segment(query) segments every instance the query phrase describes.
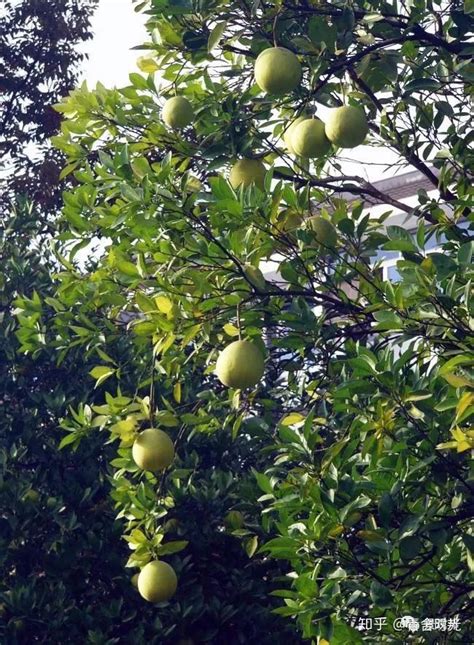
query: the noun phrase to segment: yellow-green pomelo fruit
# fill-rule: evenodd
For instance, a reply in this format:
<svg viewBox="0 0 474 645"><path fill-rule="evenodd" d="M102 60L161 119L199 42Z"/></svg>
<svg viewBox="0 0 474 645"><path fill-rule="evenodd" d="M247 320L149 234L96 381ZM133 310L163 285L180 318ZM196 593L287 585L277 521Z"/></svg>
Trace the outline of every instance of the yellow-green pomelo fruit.
<svg viewBox="0 0 474 645"><path fill-rule="evenodd" d="M260 160L244 158L239 160L232 166L229 177L229 181L234 190L242 186L247 187L254 183L260 190L264 191L264 182L266 171L264 164Z"/></svg>
<svg viewBox="0 0 474 645"><path fill-rule="evenodd" d="M292 91L299 85L302 77L302 70L301 65L296 55L287 49L282 47L272 47L264 50L260 53L256 60L254 69L255 81L260 88L269 94L278 95L282 95Z"/></svg>
<svg viewBox="0 0 474 645"><path fill-rule="evenodd" d="M297 125L308 118L307 116L300 116L289 124L285 129L283 135L283 140L287 149L291 154L295 154L291 141L292 132L296 125Z"/></svg>
<svg viewBox="0 0 474 645"><path fill-rule="evenodd" d="M326 120L325 131L327 138L335 145L342 148L353 148L363 143L365 139L369 129L366 117L364 111L360 108L352 106L343 106L331 110Z"/></svg>
<svg viewBox="0 0 474 645"><path fill-rule="evenodd" d="M132 455L135 462L141 469L155 472L167 468L172 462L174 458L174 446L172 441L166 433L159 429L151 428L141 432L135 440L132 447Z"/></svg>
<svg viewBox="0 0 474 645"><path fill-rule="evenodd" d="M251 283L254 286L261 291L266 290L266 282L263 274L260 269L250 264L244 264L243 267L244 272L247 278Z"/></svg>
<svg viewBox="0 0 474 645"><path fill-rule="evenodd" d="M220 381L226 386L239 389L243 389L256 385L263 375L264 371L264 359L260 351L256 345L249 341L239 340L232 343L225 348L219 355L216 365L216 374Z"/></svg>
<svg viewBox="0 0 474 645"><path fill-rule="evenodd" d="M180 129L185 127L191 123L193 119L193 108L187 99L180 96L176 96L167 100L162 111L162 117L165 124L174 129Z"/></svg>
<svg viewBox="0 0 474 645"><path fill-rule="evenodd" d="M295 154L305 158L315 158L322 157L327 154L330 149L331 145L325 133L325 127L322 121L316 118L306 119L299 123L292 129L291 136L291 145Z"/></svg>
<svg viewBox="0 0 474 645"><path fill-rule="evenodd" d="M285 209L278 214L278 218L276 224L278 230L285 233L293 231L296 229L301 227L303 220L302 214L298 212L291 209Z"/></svg>
<svg viewBox="0 0 474 645"><path fill-rule="evenodd" d="M138 583L139 573L135 573L131 578L131 583L133 587L138 588Z"/></svg>
<svg viewBox="0 0 474 645"><path fill-rule="evenodd" d="M317 243L325 248L333 248L336 246L338 237L337 232L333 224L326 219L320 216L313 216L308 219L307 222L308 227L314 234Z"/></svg>
<svg viewBox="0 0 474 645"><path fill-rule="evenodd" d="M234 529L240 529L244 524L244 519L243 515L240 511L236 510L231 510L233 511L228 512L224 519L224 523L227 528Z"/></svg>
<svg viewBox="0 0 474 645"><path fill-rule="evenodd" d="M148 601L154 603L166 601L170 599L176 591L177 587L177 577L175 571L168 563L161 561L153 561L145 565L141 571L138 578L138 589L141 596Z"/></svg>

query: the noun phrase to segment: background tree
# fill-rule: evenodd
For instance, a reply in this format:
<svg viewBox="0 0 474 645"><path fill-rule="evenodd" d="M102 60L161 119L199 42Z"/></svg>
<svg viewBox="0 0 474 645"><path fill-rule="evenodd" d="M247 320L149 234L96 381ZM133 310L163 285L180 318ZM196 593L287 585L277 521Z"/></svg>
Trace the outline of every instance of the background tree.
<svg viewBox="0 0 474 645"><path fill-rule="evenodd" d="M237 556L223 568L218 554L209 561L204 552L213 526L222 534L222 507L209 501L226 491L225 477L213 481L214 469L227 471L236 481L224 508L242 507L246 523L234 532L250 557L247 571L252 588L266 582L285 603L276 611L298 626L302 638L341 644L374 641L374 632L357 630L359 617L387 618L376 636L378 643L400 638L392 623L399 616L462 618L458 638L466 640L472 563L472 487L466 456L473 444L469 421L473 408L471 301L472 247L469 225L472 190L469 105L471 9L468 4L398 6L374 2L249 4L241 2L138 4L149 12L151 39L139 64L146 75L130 74L130 85L120 90L79 88L57 108L67 117L54 143L69 156L67 169L81 185L64 195L64 225L57 237L64 256L56 296L62 307L49 320L41 319L47 343L64 353L72 343L101 358L92 373L105 398L88 419L70 418L65 442L77 445L92 426L108 429L118 447L112 491L128 542L135 548L128 565L142 565L159 556L172 563L180 576L176 598L160 612L164 639L184 625L201 640L219 639L226 628L223 614L211 612L234 568L243 568ZM346 176L340 166L341 151L324 143L326 153L310 161L291 155L280 139L295 118L307 110L327 118L322 108L344 104L364 110L370 129L367 144L396 150L402 166L414 166L434 185L435 198L420 190L416 209L383 194L362 176ZM266 356L266 374L257 387L242 392L223 387L212 372L219 352L238 335L255 343ZM281 97L264 94L254 82L254 61L260 52L275 44L298 54L303 72L302 82ZM152 423L166 430L174 439L178 458L160 477L138 470L130 454L136 431ZM375 199L416 217L415 233L371 218L362 207ZM255 177L257 185L238 187L227 169L241 156L266 162L268 173ZM77 248L103 239L103 251L95 271L79 271L73 263ZM201 626L196 608L195 573L203 565L220 584L205 588L206 608ZM374 255L397 250L400 279L395 285L380 278ZM171 117L190 127L173 129L163 103L178 94L192 105ZM277 262L280 279L268 284L256 269L270 257ZM310 215L317 211L332 232L322 239ZM174 540L168 522L175 514L183 521ZM239 621L243 631L230 633L229 640L248 637L250 626ZM21 308L25 325L34 313L26 302ZM194 516L200 522L205 539L196 538ZM433 239L441 245L441 252L426 254ZM125 355L114 348L121 341L130 349ZM141 380L130 364L144 366Z"/></svg>
<svg viewBox="0 0 474 645"><path fill-rule="evenodd" d="M77 2L66 0L6 0L3 4L0 19L0 86L2 97L0 108L0 147L2 182L1 208L8 210L11 199L18 195L27 194L46 210L56 203L60 193L58 178L63 164L62 157L49 145L49 138L58 130L60 118L51 106L75 86L79 66L84 57L77 47L91 37L90 18L97 0L81 0Z"/></svg>

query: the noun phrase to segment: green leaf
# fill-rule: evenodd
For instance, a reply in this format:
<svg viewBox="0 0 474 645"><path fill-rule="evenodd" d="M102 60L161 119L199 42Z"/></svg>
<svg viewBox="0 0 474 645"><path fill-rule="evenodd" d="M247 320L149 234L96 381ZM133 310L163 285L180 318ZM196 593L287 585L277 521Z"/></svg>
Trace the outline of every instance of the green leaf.
<svg viewBox="0 0 474 645"><path fill-rule="evenodd" d="M270 478L262 473L258 473L257 471L253 471L259 487L264 492L268 494L273 494L273 486Z"/></svg>
<svg viewBox="0 0 474 645"><path fill-rule="evenodd" d="M245 540L244 544L246 553L249 557L250 558L254 555L257 550L258 546L258 537L255 535L250 538L246 540Z"/></svg>
<svg viewBox="0 0 474 645"><path fill-rule="evenodd" d="M167 314L171 312L173 305L172 301L167 297L162 295L155 297L154 302L155 300L156 306L162 313Z"/></svg>
<svg viewBox="0 0 474 645"><path fill-rule="evenodd" d="M153 73L158 70L159 70L159 66L154 59L147 56L142 56L137 59L137 65L140 70L148 74Z"/></svg>
<svg viewBox="0 0 474 645"><path fill-rule="evenodd" d="M383 16L381 14L375 13L370 13L372 14L367 14L363 17L363 21L369 24L371 24L381 21L379 20L383 20Z"/></svg>
<svg viewBox="0 0 474 645"><path fill-rule="evenodd" d="M135 294L135 300L140 310L144 313L156 312L157 308L154 300L153 299L138 291Z"/></svg>
<svg viewBox="0 0 474 645"><path fill-rule="evenodd" d="M378 324L374 327L379 330L387 330L391 331L401 329L403 329L403 323L401 319L398 315L391 311L375 311L373 314L374 318L378 321Z"/></svg>
<svg viewBox="0 0 474 645"><path fill-rule="evenodd" d="M96 388L108 378L115 373L116 370L108 366L95 366L89 373L96 381Z"/></svg>
<svg viewBox="0 0 474 645"><path fill-rule="evenodd" d="M395 503L393 498L388 492L384 492L381 497L378 506L380 521L385 528L389 528L391 526L393 519L393 514L395 507Z"/></svg>
<svg viewBox="0 0 474 645"><path fill-rule="evenodd" d="M167 410L164 410L159 412L154 416L158 425L162 425L166 427L175 427L179 425L179 420L174 414Z"/></svg>
<svg viewBox="0 0 474 645"><path fill-rule="evenodd" d="M474 247L474 242L470 241L460 246L458 253L458 263L464 266L468 266L471 265Z"/></svg>
<svg viewBox="0 0 474 645"><path fill-rule="evenodd" d="M472 356L465 354L461 354L453 357L447 361L440 367L438 372L440 376L444 376L447 374L454 372L456 367L469 365L474 365L474 359Z"/></svg>
<svg viewBox="0 0 474 645"><path fill-rule="evenodd" d="M400 540L399 544L400 556L403 561L407 562L413 559L418 555L421 550L423 546L421 539L415 536L408 536Z"/></svg>
<svg viewBox="0 0 474 645"><path fill-rule="evenodd" d="M416 92L427 91L431 92L437 90L441 87L441 83L434 79L424 78L420 78L411 81L406 84L404 88L404 94L410 94Z"/></svg>
<svg viewBox="0 0 474 645"><path fill-rule="evenodd" d="M177 553L185 549L189 542L185 540L180 541L171 541L161 545L155 549L159 556L167 555Z"/></svg>
<svg viewBox="0 0 474 645"><path fill-rule="evenodd" d="M181 402L182 390L181 384L180 382L176 382L173 387L173 396L176 402L179 403Z"/></svg>
<svg viewBox="0 0 474 645"><path fill-rule="evenodd" d="M312 16L308 24L308 35L313 44L319 48L324 44L329 51L334 51L335 44L337 37L337 30L335 26L330 24L326 19L320 16Z"/></svg>
<svg viewBox="0 0 474 645"><path fill-rule="evenodd" d="M300 413L296 412L294 412L287 415L281 419L280 424L284 426L288 426L303 423L306 417Z"/></svg>
<svg viewBox="0 0 474 645"><path fill-rule="evenodd" d="M235 337L239 335L239 331L237 327L231 323L226 323L223 327L224 332L228 335L232 337Z"/></svg>
<svg viewBox="0 0 474 645"><path fill-rule="evenodd" d="M59 444L59 449L61 449L75 442L78 438L78 437L77 433L73 432L72 432L63 437Z"/></svg>
<svg viewBox="0 0 474 645"><path fill-rule="evenodd" d="M383 249L388 250L404 252L416 252L417 248L411 241L398 239L400 240L392 241L388 242L383 245Z"/></svg>
<svg viewBox="0 0 474 645"><path fill-rule="evenodd" d="M416 515L410 515L403 521L399 529L400 537L401 538L411 535L417 531L419 527L421 522L421 518Z"/></svg>
<svg viewBox="0 0 474 645"><path fill-rule="evenodd" d="M140 276L139 272L136 266L132 263L126 260L121 259L117 258L114 260L114 264L119 271L125 275L131 277L135 278L139 278Z"/></svg>
<svg viewBox="0 0 474 645"><path fill-rule="evenodd" d="M393 603L393 599L392 594L388 588L375 580L372 583L370 589L370 596L374 604L377 609L381 608L381 609L390 607Z"/></svg>
<svg viewBox="0 0 474 645"><path fill-rule="evenodd" d="M209 36L208 43L208 52L210 52L216 47L225 31L227 25L227 21L223 21L216 24L216 25L211 32Z"/></svg>
<svg viewBox="0 0 474 645"><path fill-rule="evenodd" d="M454 260L443 253L434 252L429 255L435 266L439 279L442 280L450 276L456 272L457 266Z"/></svg>

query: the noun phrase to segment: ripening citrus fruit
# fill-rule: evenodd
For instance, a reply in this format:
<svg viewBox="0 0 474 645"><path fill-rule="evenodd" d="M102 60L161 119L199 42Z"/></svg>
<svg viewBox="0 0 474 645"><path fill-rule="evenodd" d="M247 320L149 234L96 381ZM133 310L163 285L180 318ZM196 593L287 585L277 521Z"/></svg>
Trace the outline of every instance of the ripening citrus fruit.
<svg viewBox="0 0 474 645"><path fill-rule="evenodd" d="M330 149L331 145L325 133L325 127L322 121L317 118L307 118L295 125L291 131L291 146L294 153L305 158L315 158L322 157L327 154Z"/></svg>
<svg viewBox="0 0 474 645"><path fill-rule="evenodd" d="M326 219L320 216L313 216L308 219L307 222L308 227L314 234L317 243L323 247L332 249L336 246L338 237L337 232L333 224Z"/></svg>
<svg viewBox="0 0 474 645"><path fill-rule="evenodd" d="M283 140L287 149L291 154L295 154L291 141L292 133L295 127L295 126L309 118L303 114L290 123L285 129L283 135Z"/></svg>
<svg viewBox="0 0 474 645"><path fill-rule="evenodd" d="M138 589L141 596L148 601L154 603L166 601L170 599L174 594L177 588L177 577L175 571L168 563L161 561L153 561L145 565L139 574L138 579Z"/></svg>
<svg viewBox="0 0 474 645"><path fill-rule="evenodd" d="M279 213L279 214L275 225L278 231L286 233L293 231L298 228L300 228L303 222L303 217L301 213L295 210L291 209L285 209Z"/></svg>
<svg viewBox="0 0 474 645"><path fill-rule="evenodd" d="M264 164L259 159L253 159L245 158L239 160L232 166L229 177L229 181L234 190L242 186L247 187L254 183L260 190L264 191L264 182L266 171Z"/></svg>
<svg viewBox="0 0 474 645"><path fill-rule="evenodd" d="M238 340L227 346L219 355L216 365L216 374L220 381L226 386L239 389L243 389L256 385L263 375L264 371L264 358L257 346L250 341L242 340Z"/></svg>
<svg viewBox="0 0 474 645"><path fill-rule="evenodd" d="M353 148L363 143L365 139L369 129L366 117L364 111L360 108L352 106L343 106L331 110L326 120L325 131L327 138L335 145L342 148Z"/></svg>
<svg viewBox="0 0 474 645"><path fill-rule="evenodd" d="M138 588L138 583L139 573L135 573L131 578L131 583L133 587Z"/></svg>
<svg viewBox="0 0 474 645"><path fill-rule="evenodd" d="M299 85L302 77L302 70L301 65L296 55L288 49L281 47L272 47L264 50L260 53L256 60L254 69L255 81L260 88L269 94L278 95L282 95L292 91Z"/></svg>
<svg viewBox="0 0 474 645"><path fill-rule="evenodd" d="M135 440L132 447L132 455L135 462L141 469L155 472L167 468L172 462L174 458L174 446L172 441L166 433L159 429L151 428L141 432Z"/></svg>
<svg viewBox="0 0 474 645"><path fill-rule="evenodd" d="M167 100L162 111L162 117L165 124L174 129L180 129L185 127L191 123L193 119L193 108L187 99L180 96L176 96Z"/></svg>

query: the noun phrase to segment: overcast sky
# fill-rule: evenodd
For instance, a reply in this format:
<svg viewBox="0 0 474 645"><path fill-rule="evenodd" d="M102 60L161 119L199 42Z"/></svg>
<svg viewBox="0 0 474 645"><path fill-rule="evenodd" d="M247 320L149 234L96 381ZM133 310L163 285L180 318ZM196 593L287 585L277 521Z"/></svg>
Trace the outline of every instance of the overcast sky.
<svg viewBox="0 0 474 645"><path fill-rule="evenodd" d="M136 60L142 53L131 48L143 43L146 38L146 31L144 25L144 15L135 13L133 9L132 0L100 0L92 22L93 39L84 45L83 50L89 54L89 58L84 65L81 81L85 79L92 88L98 80L107 86L122 86L127 84L129 73L139 71L136 67Z"/></svg>
<svg viewBox="0 0 474 645"><path fill-rule="evenodd" d="M130 48L141 44L147 40L144 15L134 13L132 0L100 0L92 24L94 38L82 48L90 55L84 65L81 80L87 80L89 87L94 87L97 81L101 81L106 87L127 85L129 72L138 72L136 65L137 58L145 53ZM385 148L371 148L360 146L355 149L345 151L342 157L346 160L342 164L345 174L362 176L367 179L374 180L393 176L393 170L386 172L386 164L397 159L396 155ZM319 112L324 120L324 108Z"/></svg>

